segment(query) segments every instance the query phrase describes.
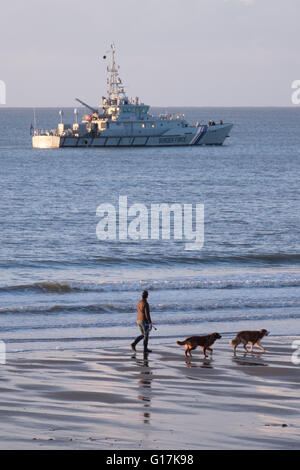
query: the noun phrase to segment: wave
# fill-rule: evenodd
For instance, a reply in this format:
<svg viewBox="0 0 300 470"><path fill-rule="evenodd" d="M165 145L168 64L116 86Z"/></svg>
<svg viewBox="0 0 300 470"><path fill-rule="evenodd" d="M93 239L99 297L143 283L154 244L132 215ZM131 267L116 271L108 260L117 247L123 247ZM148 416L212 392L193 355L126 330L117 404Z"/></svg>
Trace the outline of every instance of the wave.
<svg viewBox="0 0 300 470"><path fill-rule="evenodd" d="M19 261L15 259L6 260L0 263L0 268L9 268L32 267L36 268L49 267L92 267L100 265L110 267L117 265L124 266L159 266L190 265L221 265L225 264L244 265L300 265L300 253L248 253L242 254L238 253L226 254L217 254L211 255L205 251L198 252L194 251L190 252L185 251L184 247L179 252L179 254L169 255L164 252L153 253L154 250L148 252L144 245L141 245L141 252L132 256L127 253L122 256L97 256L81 258L65 259L44 259Z"/></svg>
<svg viewBox="0 0 300 470"><path fill-rule="evenodd" d="M185 314L201 312L202 313L219 310L233 310L256 309L265 309L300 308L300 298L292 299L274 300L270 299L256 300L231 300L209 301L202 301L201 304L195 302L183 303L171 303L173 302L155 304L151 302L151 309L154 314L163 313L168 314L181 313ZM0 307L0 315L7 314L15 315L20 314L29 314L36 315L41 314L45 315L58 314L111 314L126 314L135 315L136 309L135 303L109 304L104 303L102 304L97 303L93 304L79 304L60 305L60 304L50 306L48 305L30 305L22 306Z"/></svg>
<svg viewBox="0 0 300 470"><path fill-rule="evenodd" d="M161 279L146 281L123 281L92 283L60 282L38 282L5 286L0 287L0 292L6 293L13 292L41 292L47 294L66 294L80 292L120 292L131 291L138 292L142 289L155 290L175 290L198 289L231 289L254 288L277 288L300 287L300 278L294 277L275 277L271 278L263 277L261 278L211 279L204 279L196 280L192 279L186 280L165 280Z"/></svg>
<svg viewBox="0 0 300 470"><path fill-rule="evenodd" d="M200 264L229 264L262 264L300 264L300 253L247 253L243 254L221 255L214 255L204 254L200 256L196 256L194 251L191 255L186 254L185 256L166 256L159 262L169 264L173 263L180 264ZM159 261L154 258L155 262Z"/></svg>
<svg viewBox="0 0 300 470"><path fill-rule="evenodd" d="M0 292L22 292L31 291L61 293L68 293L74 291L74 287L69 283L51 282L36 282L28 284L20 284L0 287Z"/></svg>
<svg viewBox="0 0 300 470"><path fill-rule="evenodd" d="M30 305L18 307L0 307L0 314L41 314L70 313L74 314L77 313L96 313L100 314L107 313L126 313L133 310L132 306L124 305L116 306L118 305L104 304L85 304L79 305L55 305L51 306L45 305Z"/></svg>
<svg viewBox="0 0 300 470"><path fill-rule="evenodd" d="M73 340L88 341L92 338L88 334L82 335L83 330L92 331L97 329L99 332L108 329L110 336L113 332L112 328L116 328L115 332L120 334L120 329L125 328L124 334L128 333L125 329L134 327L133 322L126 319L120 320L113 320L108 323L96 322L85 324L75 322L68 324L60 324L32 326L24 326L24 325L8 327L2 329L2 335L6 343L45 341L66 341L73 338L62 336L67 330L81 330L81 336L77 338L74 335ZM232 324L243 322L251 322L266 321L270 322L284 320L300 320L300 312L271 312L245 313L240 314L232 314L224 316L212 315L202 316L192 315L187 318L183 317L162 318L155 324L159 329L163 327L174 327L182 325L190 325L218 323L226 323L228 327ZM30 337L25 339L18 337L12 337L10 332L22 332L26 337L26 331L30 331ZM46 339L43 335L40 339L37 335L39 331L41 333L46 330L49 333ZM107 340L108 336L97 336L97 339L103 339ZM160 338L164 337L159 334ZM57 333L58 329L61 333ZM3 336L7 334L7 338Z"/></svg>

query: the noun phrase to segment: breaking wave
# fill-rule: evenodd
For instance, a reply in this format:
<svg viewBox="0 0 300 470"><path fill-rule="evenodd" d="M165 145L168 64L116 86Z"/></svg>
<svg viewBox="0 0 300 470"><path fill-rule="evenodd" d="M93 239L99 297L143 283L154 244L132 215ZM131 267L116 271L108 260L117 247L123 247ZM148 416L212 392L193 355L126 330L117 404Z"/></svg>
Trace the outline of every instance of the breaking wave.
<svg viewBox="0 0 300 470"><path fill-rule="evenodd" d="M141 252L133 255L128 254L112 256L95 256L83 258L79 257L57 259L20 260L13 258L0 263L0 268L11 268L30 267L34 268L49 267L80 267L87 266L91 267L104 266L110 267L119 266L139 266L139 267L156 265L157 266L192 265L202 265L206 266L227 264L234 265L264 265L268 266L277 265L300 265L300 253L247 253L243 254L237 253L227 254L215 254L211 255L205 251L197 252L189 252L185 251L184 247L178 251L178 254L169 254L162 252L154 252L141 244Z"/></svg>
<svg viewBox="0 0 300 470"><path fill-rule="evenodd" d="M254 288L277 288L300 287L300 278L296 277L274 278L261 277L263 278L229 279L213 279L191 280L167 280L133 281L121 281L111 282L89 283L55 282L39 282L24 284L11 285L0 287L0 292L21 292L39 292L53 294L66 294L74 292L98 292L139 291L145 288L152 290L173 290L196 289L231 289Z"/></svg>
<svg viewBox="0 0 300 470"><path fill-rule="evenodd" d="M232 300L231 299L216 301L211 300L199 302L193 302L180 304L172 302L155 304L151 302L151 309L156 313L164 312L165 313L189 313L194 312L200 315L205 312L217 310L254 309L263 309L300 308L300 299L290 299L274 300L270 299L258 300ZM51 305L32 305L20 306L0 307L0 314L42 314L46 315L57 314L76 314L80 313L93 314L131 314L136 311L136 306L134 302L128 303L124 303L117 304L98 303L90 304L69 304L65 305L61 304Z"/></svg>

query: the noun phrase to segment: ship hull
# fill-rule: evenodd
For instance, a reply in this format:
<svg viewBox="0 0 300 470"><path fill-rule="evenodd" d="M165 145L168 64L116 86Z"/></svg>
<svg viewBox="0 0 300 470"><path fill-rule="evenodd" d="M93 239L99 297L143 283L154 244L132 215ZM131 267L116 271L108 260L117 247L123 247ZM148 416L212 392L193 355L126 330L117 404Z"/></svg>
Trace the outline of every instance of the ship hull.
<svg viewBox="0 0 300 470"><path fill-rule="evenodd" d="M61 137L57 136L38 135L32 137L32 144L33 148L45 149L58 148L61 146Z"/></svg>
<svg viewBox="0 0 300 470"><path fill-rule="evenodd" d="M104 135L104 134L92 136L91 135L78 137L72 136L33 136L33 148L69 148L104 147L155 147L178 146L213 145L222 145L232 129L232 124L223 124L225 125L208 126L204 126L197 128L192 128L192 132L179 133L175 135L168 132L158 136L122 136Z"/></svg>

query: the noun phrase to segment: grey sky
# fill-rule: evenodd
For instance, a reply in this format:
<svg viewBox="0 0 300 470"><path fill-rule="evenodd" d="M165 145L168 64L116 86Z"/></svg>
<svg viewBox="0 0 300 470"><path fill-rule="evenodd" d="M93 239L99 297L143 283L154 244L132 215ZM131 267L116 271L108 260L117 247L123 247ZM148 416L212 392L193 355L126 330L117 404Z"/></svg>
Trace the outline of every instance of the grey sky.
<svg viewBox="0 0 300 470"><path fill-rule="evenodd" d="M7 89L7 106L73 106L77 96L93 105L99 104L101 96L106 93L106 63L101 58L113 41L117 47L117 59L121 67L121 75L129 96L138 96L149 105L158 106L291 106L291 82L300 78L300 0L90 0L86 2L82 0L1 0L1 45L0 80L5 81Z"/></svg>

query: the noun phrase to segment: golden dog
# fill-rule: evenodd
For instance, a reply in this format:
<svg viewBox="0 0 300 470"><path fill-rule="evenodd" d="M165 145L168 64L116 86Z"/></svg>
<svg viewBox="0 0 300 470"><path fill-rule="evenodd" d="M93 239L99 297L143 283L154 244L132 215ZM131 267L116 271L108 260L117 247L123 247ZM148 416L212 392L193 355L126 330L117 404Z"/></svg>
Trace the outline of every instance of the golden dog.
<svg viewBox="0 0 300 470"><path fill-rule="evenodd" d="M250 352L254 351L253 350L253 346L255 345L259 348L265 351L263 347L259 344L259 342L263 337L268 335L270 333L265 329L260 329L262 330L254 331L240 331L233 340L229 341L234 347L234 355L236 352L237 346L241 343L243 343L244 348L246 352L249 352L247 348L247 344L250 343L251 347Z"/></svg>

